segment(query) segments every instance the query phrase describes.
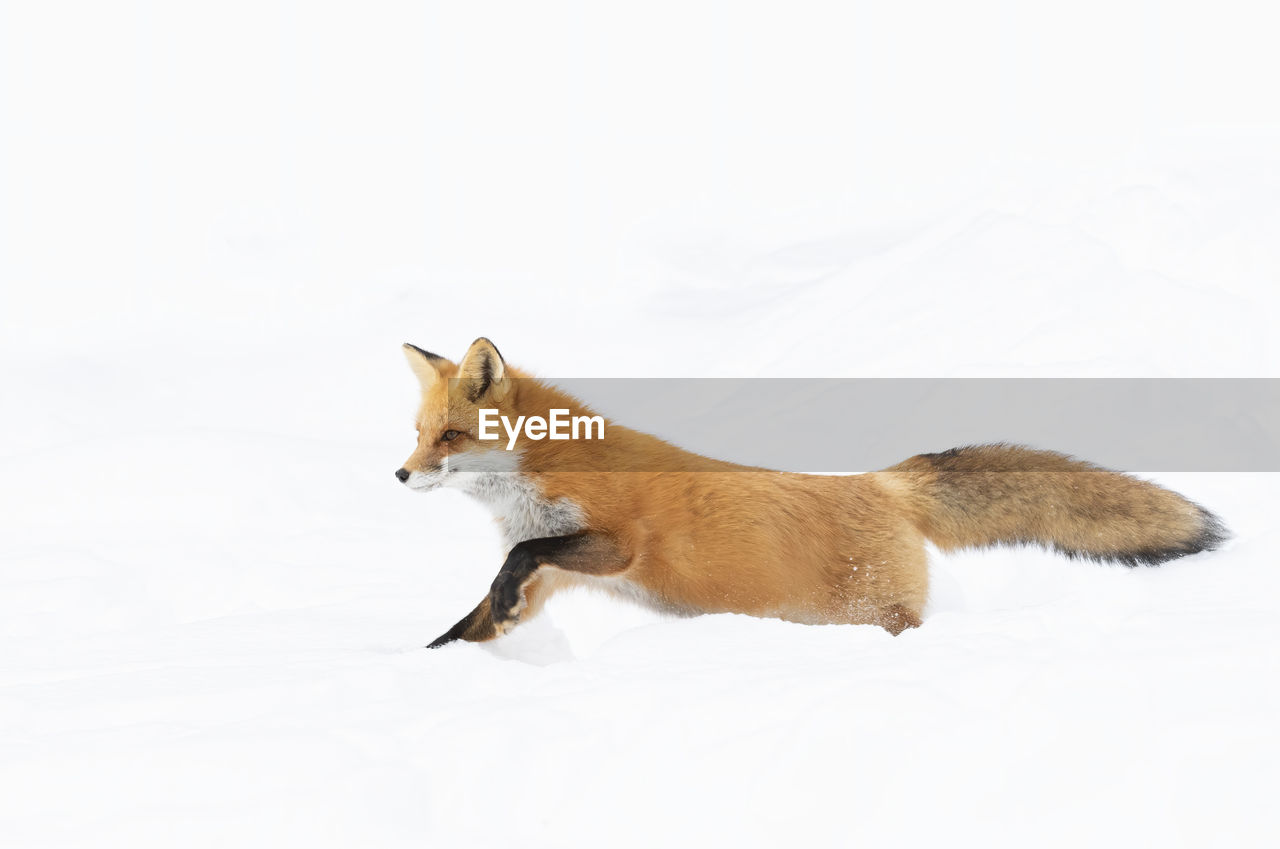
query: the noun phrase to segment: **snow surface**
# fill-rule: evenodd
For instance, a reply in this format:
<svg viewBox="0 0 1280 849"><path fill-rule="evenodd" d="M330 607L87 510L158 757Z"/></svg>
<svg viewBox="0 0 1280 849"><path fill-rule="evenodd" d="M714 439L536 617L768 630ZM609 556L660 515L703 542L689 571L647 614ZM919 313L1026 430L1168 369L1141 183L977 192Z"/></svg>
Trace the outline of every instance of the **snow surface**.
<svg viewBox="0 0 1280 849"><path fill-rule="evenodd" d="M512 361L546 376L1280 376L1280 109L1274 15L1259 3L664 3L304 4L7 4L0 17L0 372L5 386L0 481L0 846L281 846L1276 845L1273 793L1278 784L1280 474L1156 474L1155 478L1219 512L1237 535L1225 550L1150 569L1105 568L1023 549L937 557L925 626L896 638L870 626L807 627L734 615L672 621L588 592L556 598L544 616L491 645L420 649L479 601L503 555L485 512L458 493L410 494L390 474L411 451L415 384L398 351L406 339L456 357L476 335L490 335Z"/></svg>

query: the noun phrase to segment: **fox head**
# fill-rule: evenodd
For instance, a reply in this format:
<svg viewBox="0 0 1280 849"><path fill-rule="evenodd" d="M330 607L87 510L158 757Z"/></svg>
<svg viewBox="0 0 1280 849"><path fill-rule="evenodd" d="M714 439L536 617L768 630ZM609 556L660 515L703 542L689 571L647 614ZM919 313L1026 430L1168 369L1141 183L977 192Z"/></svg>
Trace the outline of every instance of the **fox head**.
<svg viewBox="0 0 1280 849"><path fill-rule="evenodd" d="M503 440L478 440L479 410L483 408L502 410L512 390L513 376L496 347L487 338L479 338L470 347L461 362L457 364L408 343L403 346L406 357L421 386L421 402L416 421L418 435L416 448L396 474L397 478L412 489L426 491L445 485L468 487L490 473L515 471L517 453L505 449Z"/></svg>

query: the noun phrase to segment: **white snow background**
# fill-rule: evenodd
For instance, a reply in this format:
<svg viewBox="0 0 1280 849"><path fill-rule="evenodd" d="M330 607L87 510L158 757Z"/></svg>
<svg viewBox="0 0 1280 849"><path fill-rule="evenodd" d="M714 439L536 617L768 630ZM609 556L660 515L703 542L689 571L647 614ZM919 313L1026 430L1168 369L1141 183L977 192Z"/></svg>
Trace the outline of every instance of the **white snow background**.
<svg viewBox="0 0 1280 849"><path fill-rule="evenodd" d="M587 592L555 599L544 616L491 645L420 649L479 601L504 555L485 511L458 493L411 494L391 476L412 449L416 387L398 348L406 340L456 358L476 335L491 336L509 360L544 376L1280 376L1280 57L1274 8L1260 2L882 3L254 3L6 3L0 13L0 482L0 844L6 847L969 846L1165 846L1276 845L1280 475L1151 473L1222 516L1237 536L1223 551L1133 571L1014 549L933 558L933 595L924 626L895 638L871 626L809 627L734 615L672 621Z"/></svg>

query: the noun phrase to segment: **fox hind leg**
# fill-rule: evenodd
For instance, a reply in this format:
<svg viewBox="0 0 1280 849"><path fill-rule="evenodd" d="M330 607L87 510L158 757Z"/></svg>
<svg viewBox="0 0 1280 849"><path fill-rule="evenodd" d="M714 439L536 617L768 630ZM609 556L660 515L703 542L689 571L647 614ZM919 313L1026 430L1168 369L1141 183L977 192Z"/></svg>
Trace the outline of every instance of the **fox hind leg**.
<svg viewBox="0 0 1280 849"><path fill-rule="evenodd" d="M914 610L903 604L892 604L880 611L879 624L893 635L897 636L907 629L919 627L923 622L919 611Z"/></svg>

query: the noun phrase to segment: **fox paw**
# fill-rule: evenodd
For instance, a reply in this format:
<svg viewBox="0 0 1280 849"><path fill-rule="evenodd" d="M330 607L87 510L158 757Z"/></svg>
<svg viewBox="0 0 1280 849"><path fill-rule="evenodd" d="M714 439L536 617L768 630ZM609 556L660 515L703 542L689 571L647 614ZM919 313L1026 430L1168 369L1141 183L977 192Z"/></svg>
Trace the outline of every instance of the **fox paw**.
<svg viewBox="0 0 1280 849"><path fill-rule="evenodd" d="M520 615L528 604L524 595L524 586L526 582L509 572L501 572L493 582L490 592L490 609L492 621L499 635L505 634L518 623Z"/></svg>

